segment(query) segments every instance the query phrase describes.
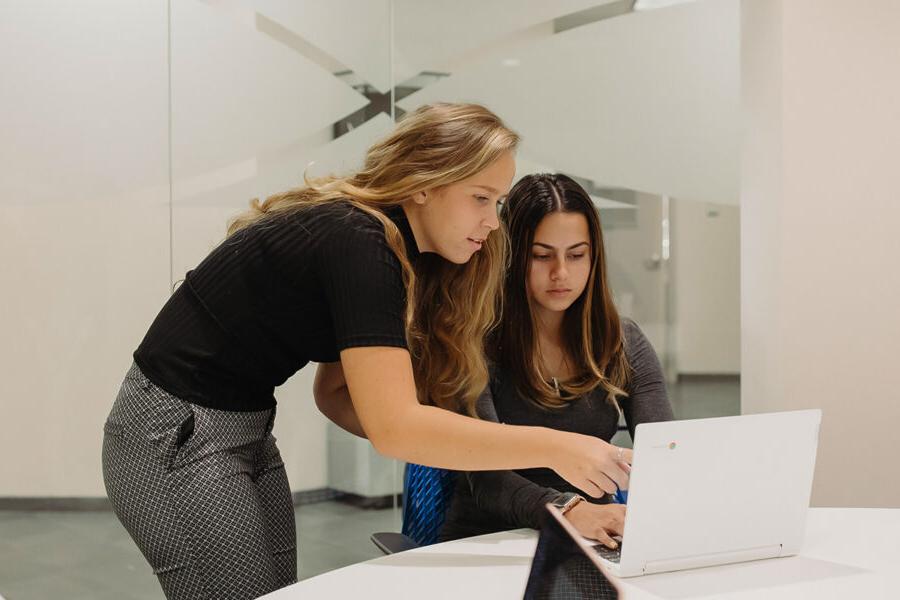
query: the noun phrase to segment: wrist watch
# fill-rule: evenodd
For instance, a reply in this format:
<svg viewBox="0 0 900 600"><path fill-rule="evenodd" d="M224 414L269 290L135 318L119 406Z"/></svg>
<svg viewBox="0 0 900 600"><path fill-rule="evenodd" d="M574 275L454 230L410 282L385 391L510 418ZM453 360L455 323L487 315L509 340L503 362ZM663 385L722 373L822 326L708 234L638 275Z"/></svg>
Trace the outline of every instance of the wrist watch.
<svg viewBox="0 0 900 600"><path fill-rule="evenodd" d="M554 501L553 499L550 504L557 508L564 515L568 512L575 506L584 500L583 496L574 493L568 492L560 494Z"/></svg>

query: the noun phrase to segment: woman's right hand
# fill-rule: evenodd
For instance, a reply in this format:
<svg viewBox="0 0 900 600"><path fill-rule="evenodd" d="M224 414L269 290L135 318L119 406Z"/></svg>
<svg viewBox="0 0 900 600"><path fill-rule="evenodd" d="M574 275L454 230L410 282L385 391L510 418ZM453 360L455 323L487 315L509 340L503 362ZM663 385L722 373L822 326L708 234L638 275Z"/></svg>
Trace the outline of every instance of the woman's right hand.
<svg viewBox="0 0 900 600"><path fill-rule="evenodd" d="M568 432L554 431L559 436L555 446L556 450L553 454L551 468L566 480L587 495L598 498L607 493L615 493L617 488L623 490L628 489L630 466L632 459L632 450L614 446L596 437Z"/></svg>
<svg viewBox="0 0 900 600"><path fill-rule="evenodd" d="M623 534L626 508L623 504L607 504L599 505L590 503L586 501L582 501L570 509L565 516L582 536L599 541L604 545L614 550L619 544L611 537L615 535L621 536Z"/></svg>

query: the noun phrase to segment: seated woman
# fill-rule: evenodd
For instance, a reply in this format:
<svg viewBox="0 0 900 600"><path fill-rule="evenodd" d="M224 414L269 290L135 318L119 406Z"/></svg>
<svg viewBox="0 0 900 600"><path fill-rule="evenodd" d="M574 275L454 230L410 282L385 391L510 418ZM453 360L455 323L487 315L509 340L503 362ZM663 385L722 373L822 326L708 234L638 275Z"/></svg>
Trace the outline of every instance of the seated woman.
<svg viewBox="0 0 900 600"><path fill-rule="evenodd" d="M481 418L509 424L541 426L596 436L608 442L614 436L622 413L633 437L637 424L673 419L659 361L647 338L632 320L620 320L609 290L599 214L585 189L565 175L526 175L512 189L501 214L511 239L511 265L506 277L503 317L488 350L493 367L490 384L478 401L477 409ZM540 528L546 502L565 508L565 515L581 534L615 548L614 535L621 535L626 507L609 502L609 496L594 501L547 468L530 470L469 472L460 478L440 534L441 541L521 527Z"/></svg>

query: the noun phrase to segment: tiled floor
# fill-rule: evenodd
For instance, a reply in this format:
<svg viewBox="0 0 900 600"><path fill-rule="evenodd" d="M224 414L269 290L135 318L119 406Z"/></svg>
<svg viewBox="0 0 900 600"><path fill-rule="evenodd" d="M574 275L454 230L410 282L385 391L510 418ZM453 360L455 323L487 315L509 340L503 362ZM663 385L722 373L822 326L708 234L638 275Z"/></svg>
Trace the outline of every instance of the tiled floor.
<svg viewBox="0 0 900 600"><path fill-rule="evenodd" d="M672 404L676 419L688 419L708 417L730 416L740 414L740 381L738 376L690 376L682 379L676 384L668 387L670 400Z"/></svg>
<svg viewBox="0 0 900 600"><path fill-rule="evenodd" d="M8 600L50 600L55 599L114 600L158 599L163 597L156 580L139 551L111 512L36 512L0 511L0 594ZM342 566L382 556L368 538L373 531L398 531L399 524L392 510L361 510L336 501L301 506L296 509L298 532L300 577L305 578Z"/></svg>
<svg viewBox="0 0 900 600"><path fill-rule="evenodd" d="M162 598L162 593L143 558L111 512L36 512L0 511L0 594L8 600L80 600L129 600ZM337 501L300 506L296 511L298 532L300 577L304 578L381 555L368 538L372 532L399 530L398 514L391 510L361 510ZM677 419L739 414L739 381L735 378L692 378L670 387L670 396Z"/></svg>

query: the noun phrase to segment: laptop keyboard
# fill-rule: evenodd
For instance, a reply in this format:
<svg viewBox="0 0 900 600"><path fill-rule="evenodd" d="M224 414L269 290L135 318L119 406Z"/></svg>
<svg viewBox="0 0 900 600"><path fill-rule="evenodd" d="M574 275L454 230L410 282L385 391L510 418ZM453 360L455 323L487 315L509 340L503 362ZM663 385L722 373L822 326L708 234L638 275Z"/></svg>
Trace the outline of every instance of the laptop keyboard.
<svg viewBox="0 0 900 600"><path fill-rule="evenodd" d="M621 555L622 543L619 541L617 549L610 549L602 544L598 544L593 547L599 556L604 559L617 564L620 562Z"/></svg>

